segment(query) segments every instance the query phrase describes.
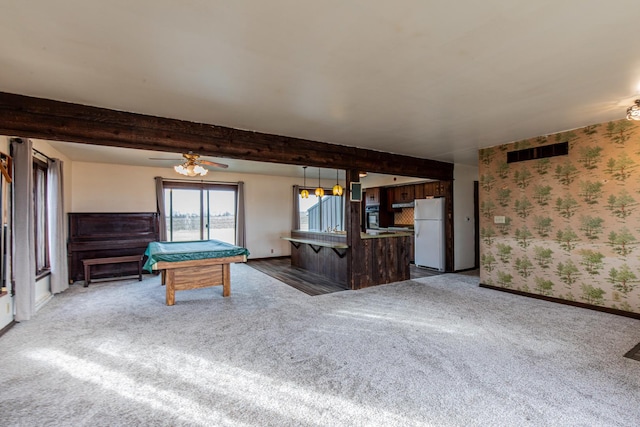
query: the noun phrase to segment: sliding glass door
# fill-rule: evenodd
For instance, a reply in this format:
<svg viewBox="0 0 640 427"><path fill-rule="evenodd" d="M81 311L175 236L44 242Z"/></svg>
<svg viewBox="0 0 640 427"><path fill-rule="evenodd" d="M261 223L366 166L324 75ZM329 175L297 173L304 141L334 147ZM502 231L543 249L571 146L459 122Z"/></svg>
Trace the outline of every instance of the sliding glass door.
<svg viewBox="0 0 640 427"><path fill-rule="evenodd" d="M204 183L164 182L165 210L167 217L167 240L172 241L187 241L216 239L232 244L236 244L236 229L237 187L225 185Z"/></svg>
<svg viewBox="0 0 640 427"><path fill-rule="evenodd" d="M236 236L236 214L237 198L236 191L215 189L211 189L206 192L207 201L206 205L207 209L206 213L207 217L206 229L207 239L214 239L219 240L233 244L236 244L235 240Z"/></svg>

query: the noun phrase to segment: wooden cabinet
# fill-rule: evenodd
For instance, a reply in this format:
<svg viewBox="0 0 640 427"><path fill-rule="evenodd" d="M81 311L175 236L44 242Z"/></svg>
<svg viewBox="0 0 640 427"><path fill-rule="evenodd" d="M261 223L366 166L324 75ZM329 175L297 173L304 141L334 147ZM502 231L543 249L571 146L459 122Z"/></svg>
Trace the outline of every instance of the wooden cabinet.
<svg viewBox="0 0 640 427"><path fill-rule="evenodd" d="M367 206L380 204L381 200L381 196L380 195L381 191L381 187L372 187L374 188L370 188L366 189L366 204Z"/></svg>
<svg viewBox="0 0 640 427"><path fill-rule="evenodd" d="M403 186L395 187L394 195L395 203L406 203L415 201L415 196L414 185L405 185Z"/></svg>
<svg viewBox="0 0 640 427"><path fill-rule="evenodd" d="M410 262L415 263L415 238L416 237L412 236L409 241L409 254Z"/></svg>
<svg viewBox="0 0 640 427"><path fill-rule="evenodd" d="M416 199L424 199L425 197L425 187L423 183L414 185L415 200Z"/></svg>
<svg viewBox="0 0 640 427"><path fill-rule="evenodd" d="M441 181L437 181L435 187L435 192L434 196L445 196L446 194L446 184L448 184L448 183Z"/></svg>
<svg viewBox="0 0 640 427"><path fill-rule="evenodd" d="M387 202L386 206L388 211L391 212L393 211L392 205L395 203L395 188L393 187L389 187L384 189L386 192L387 196Z"/></svg>
<svg viewBox="0 0 640 427"><path fill-rule="evenodd" d="M422 198L431 197L439 197L446 196L448 182L442 181L433 181L435 182L430 182L422 184L423 188L424 194ZM420 197L415 197L418 198Z"/></svg>
<svg viewBox="0 0 640 427"><path fill-rule="evenodd" d="M424 194L425 198L428 197L433 197L435 194L435 183L433 182L428 182L423 184L424 188Z"/></svg>

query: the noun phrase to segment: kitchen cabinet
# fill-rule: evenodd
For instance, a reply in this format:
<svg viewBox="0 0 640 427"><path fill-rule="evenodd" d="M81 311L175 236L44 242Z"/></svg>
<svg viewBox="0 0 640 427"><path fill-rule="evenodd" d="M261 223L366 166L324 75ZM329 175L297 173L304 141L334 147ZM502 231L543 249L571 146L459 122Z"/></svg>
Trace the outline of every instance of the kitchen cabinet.
<svg viewBox="0 0 640 427"><path fill-rule="evenodd" d="M447 190L447 188L449 184L450 183L442 181L438 181L434 184L436 184L435 188L435 192L434 196L446 196Z"/></svg>
<svg viewBox="0 0 640 427"><path fill-rule="evenodd" d="M415 199L415 194L414 185L405 185L401 186L395 187L394 196L394 203L404 203L413 202Z"/></svg>
<svg viewBox="0 0 640 427"><path fill-rule="evenodd" d="M410 261L411 263L415 263L415 239L413 236L409 241L409 253Z"/></svg>
<svg viewBox="0 0 640 427"><path fill-rule="evenodd" d="M395 188L393 187L389 187L384 189L386 191L387 205L386 203L387 211L392 212L393 212L393 210L392 206L395 202Z"/></svg>
<svg viewBox="0 0 640 427"><path fill-rule="evenodd" d="M419 184L414 185L414 195L415 199L424 199L425 197L425 187L423 183Z"/></svg>
<svg viewBox="0 0 640 427"><path fill-rule="evenodd" d="M432 182L424 183L424 194L423 198L428 197L437 197L446 196L448 182L440 181L434 181Z"/></svg>
<svg viewBox="0 0 640 427"><path fill-rule="evenodd" d="M379 187L375 187L371 188L367 188L366 191L366 204L367 206L372 205L379 205L381 200L380 194L381 192L381 188Z"/></svg>

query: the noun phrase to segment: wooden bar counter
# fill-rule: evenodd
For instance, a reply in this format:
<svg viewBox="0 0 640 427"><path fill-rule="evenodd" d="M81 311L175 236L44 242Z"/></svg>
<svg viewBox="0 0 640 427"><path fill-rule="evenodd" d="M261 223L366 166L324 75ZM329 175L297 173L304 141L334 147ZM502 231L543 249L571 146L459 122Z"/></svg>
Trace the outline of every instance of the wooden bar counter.
<svg viewBox="0 0 640 427"><path fill-rule="evenodd" d="M325 232L303 231L293 230L290 237L281 237L292 244L291 257L291 265L326 277L348 288L348 254L352 249L347 245L346 232ZM361 233L363 257L364 262L357 267L361 270L357 273L363 278L361 287L366 287L410 279L410 256L413 237L412 233L392 232L382 232L373 234Z"/></svg>

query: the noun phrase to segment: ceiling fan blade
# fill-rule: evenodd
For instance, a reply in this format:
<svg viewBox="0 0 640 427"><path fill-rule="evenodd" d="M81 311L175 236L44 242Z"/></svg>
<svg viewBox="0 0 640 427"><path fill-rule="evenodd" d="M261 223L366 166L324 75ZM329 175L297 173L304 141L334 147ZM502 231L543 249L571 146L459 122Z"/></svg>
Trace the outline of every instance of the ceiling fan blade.
<svg viewBox="0 0 640 427"><path fill-rule="evenodd" d="M150 160L157 160L174 161L183 161L183 158L147 158Z"/></svg>
<svg viewBox="0 0 640 427"><path fill-rule="evenodd" d="M205 160L200 160L200 158L197 162L201 164L203 164L221 168L228 168L228 166L229 165Z"/></svg>

